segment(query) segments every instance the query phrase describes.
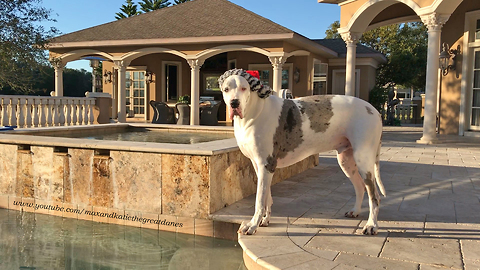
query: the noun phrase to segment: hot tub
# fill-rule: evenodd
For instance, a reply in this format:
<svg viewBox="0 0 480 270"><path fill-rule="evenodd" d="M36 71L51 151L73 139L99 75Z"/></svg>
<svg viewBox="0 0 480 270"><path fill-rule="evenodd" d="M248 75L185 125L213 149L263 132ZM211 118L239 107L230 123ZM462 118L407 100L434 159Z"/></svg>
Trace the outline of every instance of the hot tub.
<svg viewBox="0 0 480 270"><path fill-rule="evenodd" d="M0 132L0 207L66 217L201 235L235 239L235 229L228 224L210 220L211 215L216 211L254 193L256 189L256 176L250 161L241 153L235 141L232 127L214 127L147 124L107 124L103 125L57 127L22 129ZM88 137L115 132L129 131L133 129L154 132L171 132L174 136L187 132L225 136L214 140L186 144L103 140ZM312 156L292 166L277 170L273 183L279 182L318 164L318 157Z"/></svg>

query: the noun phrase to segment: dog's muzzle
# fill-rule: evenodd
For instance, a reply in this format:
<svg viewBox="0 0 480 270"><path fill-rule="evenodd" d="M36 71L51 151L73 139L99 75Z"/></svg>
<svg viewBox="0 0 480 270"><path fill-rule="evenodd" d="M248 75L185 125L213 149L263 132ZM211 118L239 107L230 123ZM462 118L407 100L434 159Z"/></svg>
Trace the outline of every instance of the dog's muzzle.
<svg viewBox="0 0 480 270"><path fill-rule="evenodd" d="M230 111L229 116L230 114L230 120L233 120L233 117L236 115L240 117L241 120L243 117L240 107L240 101L237 99L232 99L230 103Z"/></svg>

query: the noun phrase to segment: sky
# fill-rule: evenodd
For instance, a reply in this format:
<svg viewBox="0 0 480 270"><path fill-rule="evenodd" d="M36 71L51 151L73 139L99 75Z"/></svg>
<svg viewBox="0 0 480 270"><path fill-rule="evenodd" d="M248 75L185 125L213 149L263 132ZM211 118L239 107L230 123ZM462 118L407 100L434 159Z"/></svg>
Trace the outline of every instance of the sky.
<svg viewBox="0 0 480 270"><path fill-rule="evenodd" d="M230 1L270 20L294 31L309 38L314 39L324 38L326 29L336 20L340 20L340 6L333 4L321 4L314 0L230 0ZM51 9L53 18L58 22L46 25L55 26L62 34L66 34L116 20L115 13L119 12L121 7L125 2L125 0L78 0L74 1L68 0L43 0L42 6ZM82 68L90 70L89 63L86 59L67 63L67 67L79 69ZM138 4L138 0L133 1Z"/></svg>

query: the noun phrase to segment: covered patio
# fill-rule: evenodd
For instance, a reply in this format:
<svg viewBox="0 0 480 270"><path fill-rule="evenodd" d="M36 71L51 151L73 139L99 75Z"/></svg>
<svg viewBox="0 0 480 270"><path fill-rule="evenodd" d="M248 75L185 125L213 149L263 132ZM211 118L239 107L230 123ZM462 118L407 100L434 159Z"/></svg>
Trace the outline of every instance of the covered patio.
<svg viewBox="0 0 480 270"><path fill-rule="evenodd" d="M130 102L136 116L146 120L151 119L152 111L147 105L149 100L177 103L179 96L191 95L191 110L190 125L199 125L199 96L210 96L221 101L221 94L217 85L209 85L225 71L232 68L256 69L261 71L262 81L277 91L283 88L291 89L296 97L313 94L314 64L328 63L328 59L338 57L337 53L309 39L225 0L198 0L176 6L170 7L68 34L55 38L50 46L50 55L56 71L56 96L63 96L62 70L66 63L88 56L103 57L104 92L112 94L114 102L111 116L125 123L127 115L126 109Z"/></svg>
<svg viewBox="0 0 480 270"><path fill-rule="evenodd" d="M423 131L418 143L430 144L438 142L437 133L477 136L479 128L480 102L477 98L477 78L480 74L476 70L478 60L473 55L477 55L480 23L480 2L475 0L328 0L318 0L319 3L328 3L340 5L341 9L340 27L339 32L347 44L347 59L346 94L352 95L354 87L355 47L361 36L365 31L390 24L417 21L423 22L428 27L428 52ZM448 62L441 68L439 63L440 46L446 42L453 50L447 49Z"/></svg>

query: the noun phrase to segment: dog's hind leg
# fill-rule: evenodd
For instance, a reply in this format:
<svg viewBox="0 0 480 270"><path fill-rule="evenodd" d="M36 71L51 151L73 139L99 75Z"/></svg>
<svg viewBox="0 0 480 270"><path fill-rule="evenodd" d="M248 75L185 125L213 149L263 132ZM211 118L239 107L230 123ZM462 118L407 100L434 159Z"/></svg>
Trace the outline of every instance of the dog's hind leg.
<svg viewBox="0 0 480 270"><path fill-rule="evenodd" d="M353 153L357 163L360 174L364 180L364 181L369 199L369 206L370 210L369 215L367 222L362 231L363 234L372 235L377 234L378 228L377 218L379 210L380 202L380 196L377 190L377 187L375 183L374 169L375 165L375 156L366 155L367 151Z"/></svg>
<svg viewBox="0 0 480 270"><path fill-rule="evenodd" d="M365 192L365 184L358 171L358 169L353 156L353 150L351 146L346 149L340 152L337 152L337 159L339 164L345 175L349 178L353 185L355 190L356 198L355 204L353 208L349 211L345 213L346 217L354 218L358 216L361 211L361 207Z"/></svg>

